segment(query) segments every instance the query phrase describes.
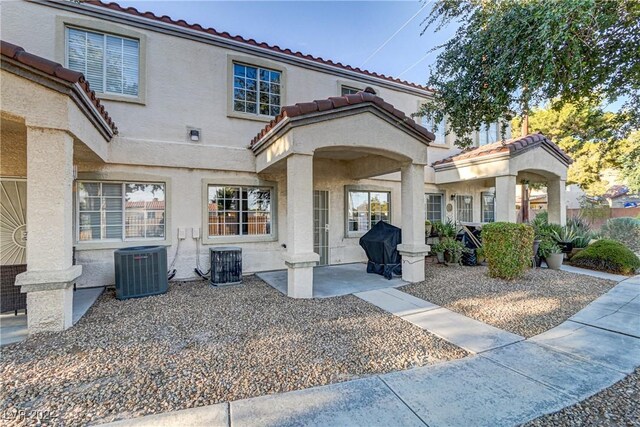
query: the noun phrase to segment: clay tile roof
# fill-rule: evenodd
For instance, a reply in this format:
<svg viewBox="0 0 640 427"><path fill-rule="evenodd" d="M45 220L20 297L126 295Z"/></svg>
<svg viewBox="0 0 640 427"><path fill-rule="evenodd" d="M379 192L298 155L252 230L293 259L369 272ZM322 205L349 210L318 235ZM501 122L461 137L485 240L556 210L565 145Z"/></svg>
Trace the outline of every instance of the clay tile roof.
<svg viewBox="0 0 640 427"><path fill-rule="evenodd" d="M382 74L367 70L363 70L359 68L310 55L306 55L300 52L294 52L289 49L282 48L276 45L270 45L266 43L259 43L252 39L247 39L238 35L232 36L227 32L220 32L212 28L204 29L200 24L190 24L183 20L174 20L167 16L158 16L153 13L148 11L142 13L133 7L125 8L114 2L108 3L97 0L89 0L82 3L117 11L140 17L163 22L181 27L203 32L227 39L270 50L275 52L297 57L365 75L389 81L413 88L426 91L433 91L428 87Z"/></svg>
<svg viewBox="0 0 640 427"><path fill-rule="evenodd" d="M446 164L461 160L501 153L509 153L513 154L539 146L545 145L551 149L562 159L569 165L574 161L561 149L554 143L541 133L536 133L525 136L504 141L500 141L478 147L466 149L459 153L435 162L431 166L436 166Z"/></svg>
<svg viewBox="0 0 640 427"><path fill-rule="evenodd" d="M394 108L391 104L387 103L381 98L370 93L365 91L338 97L331 97L327 99L295 104L291 106L283 106L280 113L253 138L250 144L251 148L279 123L286 118L292 118L324 111L331 110L336 110L353 105L364 104L366 103L377 106L395 117L402 124L416 131L426 138L432 141L435 139L435 135L406 115L401 111Z"/></svg>
<svg viewBox="0 0 640 427"><path fill-rule="evenodd" d="M627 186L623 185L614 185L610 187L609 187L607 191L604 193L602 197L613 199L624 195L628 193L629 193L629 189Z"/></svg>
<svg viewBox="0 0 640 427"><path fill-rule="evenodd" d="M89 84L82 73L65 68L60 64L27 52L21 47L5 41L1 39L0 43L1 47L1 55L12 59L35 70L60 79L73 84L78 84L81 89L85 92L97 111L107 123L112 130L114 134L118 134L118 129L93 90L90 89Z"/></svg>

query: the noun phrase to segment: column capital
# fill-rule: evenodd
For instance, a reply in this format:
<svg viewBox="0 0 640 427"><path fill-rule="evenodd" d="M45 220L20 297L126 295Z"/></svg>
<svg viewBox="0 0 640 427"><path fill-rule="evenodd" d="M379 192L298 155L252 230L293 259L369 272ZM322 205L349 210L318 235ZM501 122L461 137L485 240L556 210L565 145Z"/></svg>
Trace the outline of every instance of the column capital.
<svg viewBox="0 0 640 427"><path fill-rule="evenodd" d="M69 268L63 270L43 271L27 271L16 276L15 285L20 286L23 293L29 292L62 289L68 288L72 283L76 279L82 274L82 265L74 265Z"/></svg>
<svg viewBox="0 0 640 427"><path fill-rule="evenodd" d="M314 252L309 253L294 253L296 254L284 253L283 258L287 266L291 268L303 268L312 267L316 266L320 259L320 256Z"/></svg>

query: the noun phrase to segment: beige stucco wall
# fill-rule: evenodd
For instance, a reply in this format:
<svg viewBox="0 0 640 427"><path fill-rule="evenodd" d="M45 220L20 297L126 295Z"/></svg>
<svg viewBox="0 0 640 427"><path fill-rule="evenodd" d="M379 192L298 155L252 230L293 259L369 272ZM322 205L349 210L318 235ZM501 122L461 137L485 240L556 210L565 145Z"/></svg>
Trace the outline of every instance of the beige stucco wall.
<svg viewBox="0 0 640 427"><path fill-rule="evenodd" d="M229 57L243 58L250 64L253 60L252 56L192 40L124 25L107 23L113 33L134 31L145 38L146 80L146 104L104 100L105 106L119 127L120 135L114 141L110 151L111 161L119 163L137 163L161 165L165 161L174 166L255 171L249 152L241 151L266 123L262 121L227 117ZM2 39L22 46L30 52L64 63L64 43L60 42L65 22L81 22L91 28L91 22L96 22L96 28L105 28L105 21L33 3L17 1L2 3L1 30ZM286 73L286 96L282 105L339 95L339 83L359 87L370 85L387 101L408 114L415 112L424 97L408 94L373 84L266 59L260 61L272 61L274 68L283 68ZM202 129L202 140L197 143L187 142L187 126ZM163 158L158 159L155 152L168 150ZM201 147L216 145L217 149Z"/></svg>
<svg viewBox="0 0 640 427"><path fill-rule="evenodd" d="M165 242L149 241L148 244L168 245L168 261L172 262L176 250L178 229L185 228L187 238L181 241L179 254L174 267L178 270L176 278L193 278L196 264L196 240L192 238L191 228L202 228L203 224L203 182L208 181L231 184L238 182L250 182L259 178L254 174L215 171L198 169L193 170L170 168L146 167L134 167L126 165L105 165L97 170L94 165L79 165L79 179L135 180L160 181L167 182L167 224L172 233ZM386 190L391 192L391 223L401 227L400 202L400 183L396 181L380 180L351 180L347 178L349 172L347 162L325 159L314 159L314 189L329 191L329 215L330 263L335 264L365 260L365 255L358 243L358 237L346 237L345 232L345 186L357 186L364 189ZM286 177L284 172L272 175L261 175L261 179L272 181L277 184L277 206L275 213L277 240L267 242L231 243L242 248L245 273L284 268L283 254L287 251L281 246L287 243L286 192ZM113 249L123 244L100 244L76 242L76 263L83 265L83 274L77 281L78 286L93 286L113 283ZM200 265L208 270L208 249L212 245L200 244ZM139 241L127 244L139 245Z"/></svg>

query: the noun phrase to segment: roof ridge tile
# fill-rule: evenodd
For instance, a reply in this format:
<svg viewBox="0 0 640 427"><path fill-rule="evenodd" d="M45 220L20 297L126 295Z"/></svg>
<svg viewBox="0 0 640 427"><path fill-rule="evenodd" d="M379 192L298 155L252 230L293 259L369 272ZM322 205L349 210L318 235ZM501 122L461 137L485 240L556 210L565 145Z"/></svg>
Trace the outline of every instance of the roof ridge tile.
<svg viewBox="0 0 640 427"><path fill-rule="evenodd" d="M77 84L84 91L91 102L102 117L112 130L114 134L118 133L117 127L110 117L93 90L90 89L89 83L85 78L83 74L64 67L61 64L28 52L22 47L0 39L0 51L1 55L7 57L33 69L57 78L72 84Z"/></svg>
<svg viewBox="0 0 640 427"><path fill-rule="evenodd" d="M286 117L291 118L323 111L339 109L353 105L363 104L367 103L377 106L400 120L401 123L417 131L432 142L436 136L431 132L417 123L410 117L390 104L384 101L381 97L362 91L355 94L352 94L320 100L315 100L311 102L296 103L295 105L283 106L280 113L265 126L260 131L251 141L250 147L252 147L257 143L279 123Z"/></svg>

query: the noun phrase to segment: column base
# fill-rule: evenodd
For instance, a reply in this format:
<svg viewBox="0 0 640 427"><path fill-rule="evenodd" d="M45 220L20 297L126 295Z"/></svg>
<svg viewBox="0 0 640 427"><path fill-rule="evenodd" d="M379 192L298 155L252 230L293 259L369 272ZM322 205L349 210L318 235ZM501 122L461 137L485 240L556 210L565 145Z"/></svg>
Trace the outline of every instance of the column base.
<svg viewBox="0 0 640 427"><path fill-rule="evenodd" d="M287 295L292 298L313 298L313 268L319 260L319 255L315 253L306 253L304 254L285 254L285 263L288 269Z"/></svg>
<svg viewBox="0 0 640 427"><path fill-rule="evenodd" d="M407 282L412 283L421 282L425 280L425 257L430 252L430 245L422 245L400 244L397 248L402 258L402 279Z"/></svg>
<svg viewBox="0 0 640 427"><path fill-rule="evenodd" d="M27 321L29 335L42 332L60 332L72 326L73 314L73 281L82 273L82 267L78 265L65 270L49 271L29 271L22 273L16 277L16 285L21 287L21 292L27 293Z"/></svg>

